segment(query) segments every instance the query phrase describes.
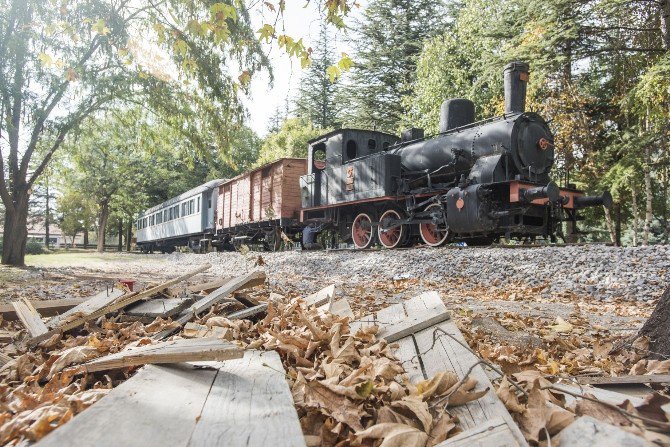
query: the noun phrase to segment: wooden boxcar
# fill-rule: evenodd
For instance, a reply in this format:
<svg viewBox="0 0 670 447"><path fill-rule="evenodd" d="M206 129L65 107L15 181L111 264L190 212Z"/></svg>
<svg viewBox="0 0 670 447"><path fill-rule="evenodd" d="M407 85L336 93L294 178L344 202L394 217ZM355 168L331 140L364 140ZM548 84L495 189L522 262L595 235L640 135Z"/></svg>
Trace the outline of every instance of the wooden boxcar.
<svg viewBox="0 0 670 447"><path fill-rule="evenodd" d="M265 242L271 250L278 248L281 242L281 232L287 235L292 235L301 230L299 225L301 201L299 178L307 173L307 159L283 158L238 176L220 185L218 189L218 198L215 217L217 241L214 243L223 246L235 241Z"/></svg>

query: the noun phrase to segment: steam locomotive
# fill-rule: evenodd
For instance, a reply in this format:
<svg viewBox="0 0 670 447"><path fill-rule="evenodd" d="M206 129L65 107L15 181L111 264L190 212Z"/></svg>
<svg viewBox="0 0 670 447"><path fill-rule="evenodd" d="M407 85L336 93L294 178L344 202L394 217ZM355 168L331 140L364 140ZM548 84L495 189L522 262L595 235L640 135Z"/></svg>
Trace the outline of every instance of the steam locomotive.
<svg viewBox="0 0 670 447"><path fill-rule="evenodd" d="M579 209L592 206L611 207L612 199L608 191L593 197L573 188L559 188L549 175L554 163L554 138L545 120L538 114L525 111L526 91L529 74L528 63L512 62L504 68L505 114L475 122L475 105L467 99L449 99L442 103L439 134L426 138L422 129L409 129L399 137L383 132L353 129L339 129L309 141L308 159L282 159L228 180L213 181L147 210L138 219L137 244L144 250L173 251L176 245L187 245L200 252L210 247L225 249L234 246L235 241L260 242L272 249L308 233L328 230L342 242L364 250L377 242L390 249L412 244L419 239L429 246L437 246L453 241L465 241L469 245L487 245L503 237L523 239L545 238L555 242L565 222L569 231L575 232Z"/></svg>
<svg viewBox="0 0 670 447"><path fill-rule="evenodd" d="M453 240L464 240L470 245L488 244L503 236L509 239L545 237L555 241L564 221L576 223L578 209L590 206L611 206L611 197L608 191L599 196L586 196L576 189L560 188L548 177L554 162L554 138L545 120L538 114L525 111L526 91L529 74L528 63L512 62L504 68L505 111L503 115L476 122L474 102L464 99L448 99L441 105L440 134L425 139L420 128L404 132L401 139L386 133L345 129L334 131L309 142L308 173L300 178L302 197L301 222L321 222L337 229L343 239L351 239L355 247L365 249L377 241L387 249L407 245L417 234L426 245L438 246Z"/></svg>

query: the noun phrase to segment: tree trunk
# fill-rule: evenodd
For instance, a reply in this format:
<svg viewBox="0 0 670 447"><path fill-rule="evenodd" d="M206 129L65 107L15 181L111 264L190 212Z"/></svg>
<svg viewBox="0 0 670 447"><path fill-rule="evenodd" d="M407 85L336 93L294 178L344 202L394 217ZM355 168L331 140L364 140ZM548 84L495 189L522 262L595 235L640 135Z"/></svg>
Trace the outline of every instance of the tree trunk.
<svg viewBox="0 0 670 447"><path fill-rule="evenodd" d="M607 207L603 207L605 215L606 223L610 236L610 239L612 243L616 245L616 234L612 217L610 211ZM569 222L568 225L570 224Z"/></svg>
<svg viewBox="0 0 670 447"><path fill-rule="evenodd" d="M129 218L127 222L126 231L126 240L125 238L126 246L126 251L129 252L131 251L131 247L132 229L132 219Z"/></svg>
<svg viewBox="0 0 670 447"><path fill-rule="evenodd" d="M45 246L48 251L50 244L50 216L49 193L49 187L48 176L46 179L46 199L45 222Z"/></svg>
<svg viewBox="0 0 670 447"><path fill-rule="evenodd" d="M643 233L643 245L648 245L649 243L650 232L653 215L653 196L651 176L651 158L649 145L645 145L645 152L644 175L646 208Z"/></svg>
<svg viewBox="0 0 670 447"><path fill-rule="evenodd" d="M98 229L97 252L104 252L105 239L106 229L109 217L110 212L108 203L102 203L98 218Z"/></svg>
<svg viewBox="0 0 670 447"><path fill-rule="evenodd" d="M637 192L635 188L635 185L631 185L631 203L633 218L633 239L632 244L634 247L637 246L638 240L639 220L637 201Z"/></svg>
<svg viewBox="0 0 670 447"><path fill-rule="evenodd" d="M647 336L650 340L650 344L651 358L657 358L666 359L670 358L670 332L667 327L670 327L670 286L664 292L651 315L640 330L638 336Z"/></svg>
<svg viewBox="0 0 670 447"><path fill-rule="evenodd" d="M88 248L89 240L89 230L85 228L84 233L83 243L84 245L84 249L86 249ZM74 239L73 241L73 248L74 246Z"/></svg>
<svg viewBox="0 0 670 447"><path fill-rule="evenodd" d="M118 240L117 249L120 253L121 252L123 248L123 220L119 217L118 224Z"/></svg>
<svg viewBox="0 0 670 447"><path fill-rule="evenodd" d="M5 213L3 236L2 263L6 265L21 266L25 265L25 252L27 240L28 195L27 192L17 192L13 195L16 200L13 209L6 208Z"/></svg>
<svg viewBox="0 0 670 447"><path fill-rule="evenodd" d="M620 246L622 245L621 238L622 230L621 226L622 222L621 213L621 204L617 202L615 206L615 213L616 219L615 223L616 241L616 246Z"/></svg>
<svg viewBox="0 0 670 447"><path fill-rule="evenodd" d="M665 50L670 50L670 0L664 0L659 3L660 11L660 16L661 32L663 40L663 45Z"/></svg>

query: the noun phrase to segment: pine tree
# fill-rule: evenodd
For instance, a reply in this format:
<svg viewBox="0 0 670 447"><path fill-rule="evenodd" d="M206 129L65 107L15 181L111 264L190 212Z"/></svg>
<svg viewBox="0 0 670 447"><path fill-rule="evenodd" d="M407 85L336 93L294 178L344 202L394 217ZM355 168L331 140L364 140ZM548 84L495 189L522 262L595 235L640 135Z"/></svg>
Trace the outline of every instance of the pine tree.
<svg viewBox="0 0 670 447"><path fill-rule="evenodd" d="M298 98L295 103L295 114L304 121L308 121L318 128L325 128L334 127L336 120L335 99L337 84L331 81L327 72L327 68L335 64L334 50L335 40L329 29L328 22L322 20L319 36L312 57L312 62L308 70L303 74L298 93Z"/></svg>
<svg viewBox="0 0 670 447"><path fill-rule="evenodd" d="M390 131L397 131L402 124L407 111L402 99L413 94L413 83L417 57L421 51L424 40L440 33L445 15L443 5L433 0L372 0L364 13L363 19L356 22L352 42L355 52L353 58L356 64L349 77L347 84L341 88L342 94L338 96L338 104L341 109L341 115L347 126Z"/></svg>

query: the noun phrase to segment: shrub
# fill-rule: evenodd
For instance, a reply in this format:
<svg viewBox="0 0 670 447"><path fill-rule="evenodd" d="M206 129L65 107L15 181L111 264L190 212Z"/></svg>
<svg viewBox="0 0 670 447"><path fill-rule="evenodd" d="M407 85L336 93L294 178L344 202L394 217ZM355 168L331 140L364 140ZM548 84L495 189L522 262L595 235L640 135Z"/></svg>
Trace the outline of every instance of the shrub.
<svg viewBox="0 0 670 447"><path fill-rule="evenodd" d="M35 241L29 241L26 246L26 254L30 254L32 255L45 253L45 248L43 244L39 242Z"/></svg>

